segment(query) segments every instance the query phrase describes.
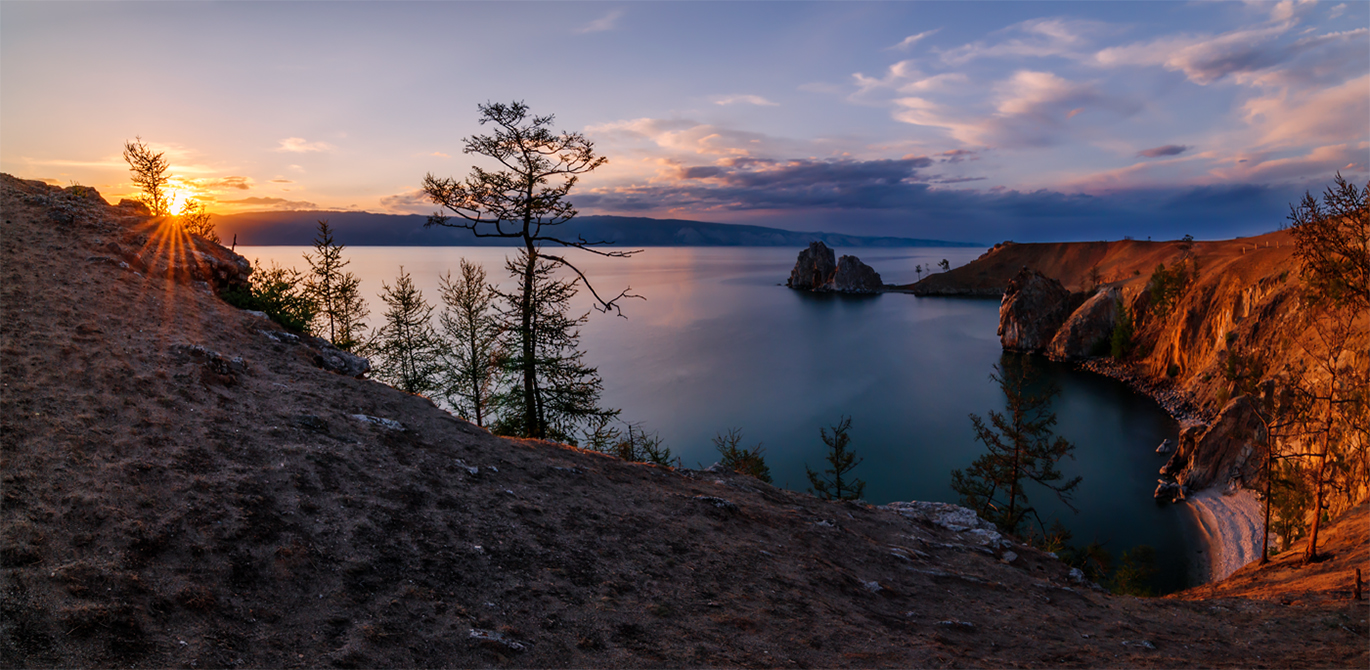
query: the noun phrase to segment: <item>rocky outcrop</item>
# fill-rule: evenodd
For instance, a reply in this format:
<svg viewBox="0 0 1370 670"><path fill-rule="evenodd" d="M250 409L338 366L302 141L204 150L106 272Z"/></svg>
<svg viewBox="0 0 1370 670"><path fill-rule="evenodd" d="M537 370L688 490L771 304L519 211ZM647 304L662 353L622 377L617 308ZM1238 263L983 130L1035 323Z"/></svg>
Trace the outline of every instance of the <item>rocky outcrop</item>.
<svg viewBox="0 0 1370 670"><path fill-rule="evenodd" d="M1059 282L1025 266L1009 283L1001 303L998 333L1003 349L1026 352L1040 352L1046 348L1069 313L1070 293Z"/></svg>
<svg viewBox="0 0 1370 670"><path fill-rule="evenodd" d="M793 289L814 291L819 290L830 281L836 271L835 253L822 242L815 241L810 243L808 248L800 252L796 264L791 273L787 286Z"/></svg>
<svg viewBox="0 0 1370 670"><path fill-rule="evenodd" d="M1057 332L1045 351L1051 359L1059 361L1076 361L1095 355L1108 341L1116 321L1121 294L1117 289L1108 289L1097 293L1071 314Z"/></svg>
<svg viewBox="0 0 1370 670"><path fill-rule="evenodd" d="M880 275L856 257L845 255L835 261L834 251L819 241L815 241L799 254L796 264L786 285L793 289L820 292L859 293L874 293L882 290L883 284Z"/></svg>
<svg viewBox="0 0 1370 670"><path fill-rule="evenodd" d="M878 292L884 287L880 276L874 269L860 261L856 256L844 255L839 258L836 272L831 283L831 290L846 293L873 293Z"/></svg>
<svg viewBox="0 0 1370 670"><path fill-rule="evenodd" d="M1253 483L1259 469L1259 458L1253 458L1264 438L1264 430L1256 415L1254 404L1250 396L1242 395L1232 400L1225 406L1211 425L1196 423L1185 426L1180 432L1178 447L1159 473L1174 479L1175 487L1158 486L1156 497L1172 499L1180 498L1211 485L1236 486Z"/></svg>

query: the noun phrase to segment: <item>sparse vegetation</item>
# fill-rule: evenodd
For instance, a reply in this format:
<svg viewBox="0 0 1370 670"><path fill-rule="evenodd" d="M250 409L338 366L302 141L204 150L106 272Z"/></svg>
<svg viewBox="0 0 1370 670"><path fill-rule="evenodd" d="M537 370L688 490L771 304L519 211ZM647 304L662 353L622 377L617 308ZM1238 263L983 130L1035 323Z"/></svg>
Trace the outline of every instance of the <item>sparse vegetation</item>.
<svg viewBox="0 0 1370 670"><path fill-rule="evenodd" d="M225 302L241 309L261 311L274 321L289 330L298 333L309 333L316 314L316 305L305 292L303 287L304 277L292 268L282 268L274 263L267 269L258 262L254 266L248 289L226 289L219 294Z"/></svg>
<svg viewBox="0 0 1370 670"><path fill-rule="evenodd" d="M1122 359L1132 350L1132 340L1134 329L1132 316L1125 303L1119 300L1116 305L1115 324L1109 338L1109 351L1112 358L1117 359Z"/></svg>
<svg viewBox="0 0 1370 670"><path fill-rule="evenodd" d="M575 294L579 279L566 280L556 277L557 264L530 256L522 249L517 256L506 261L506 270L519 282L513 291L499 293L503 356L500 388L493 401L499 406L499 419L490 426L498 435L533 436L575 444L575 435L599 417L617 417L619 412L599 406L603 383L596 368L584 364L584 353L579 346L579 328L588 318L588 314L570 315L570 300Z"/></svg>
<svg viewBox="0 0 1370 670"><path fill-rule="evenodd" d="M440 278L440 292L444 308L439 317L444 342L440 394L458 415L483 427L490 416L495 383L503 355L500 344L501 328L493 311L497 292L488 284L484 269L462 258L459 264L459 274L455 282L449 273Z"/></svg>
<svg viewBox="0 0 1370 670"><path fill-rule="evenodd" d="M1021 534L1029 514L1036 518L1039 528L1045 532L1042 521L1029 501L1023 485L1025 480L1035 482L1054 492L1059 499L1073 510L1071 499L1081 477L1067 479L1055 466L1062 458L1073 457L1074 446L1062 437L1055 436L1052 429L1058 419L1050 409L1051 399L1060 392L1054 385L1037 377L1029 359L1022 357L1006 357L1004 364L996 366L991 378L998 383L1005 396L1007 414L990 410L988 422L976 414L969 415L979 441L986 446L987 453L978 458L965 470L953 470L951 488L960 495L963 503L982 517L993 522L1006 532Z"/></svg>
<svg viewBox="0 0 1370 670"><path fill-rule="evenodd" d="M182 208L178 215L183 230L190 234L195 235L216 243L220 242L213 222L203 203L194 199L187 199L183 204Z"/></svg>
<svg viewBox="0 0 1370 670"><path fill-rule="evenodd" d="M741 447L742 437L742 430L734 428L715 436L712 441L720 455L723 466L737 473L754 477L766 483L772 483L769 467L765 463L762 445L758 443L750 449Z"/></svg>
<svg viewBox="0 0 1370 670"><path fill-rule="evenodd" d="M825 500L859 500L865 488L865 482L859 479L847 477L852 470L862 462L853 451L849 450L850 438L848 434L851 424L851 417L842 417L838 424L834 425L830 434L826 428L820 428L820 434L823 442L828 448L826 459L829 467L820 472L816 472L805 466L806 474L810 482L810 492Z"/></svg>
<svg viewBox="0 0 1370 670"><path fill-rule="evenodd" d="M1175 306L1198 275L1197 263L1192 259L1182 259L1169 269L1163 264L1159 264L1153 272L1146 287L1151 299L1150 303L1151 309L1156 316L1164 316Z"/></svg>
<svg viewBox="0 0 1370 670"><path fill-rule="evenodd" d="M332 231L326 220L320 220L314 244L315 253L303 255L310 268L304 284L305 293L317 307L315 331L339 348L348 351L355 351L361 348L365 330L365 318L370 314L360 292L360 280L353 273L343 270L350 263L342 257L344 246L335 242Z"/></svg>
<svg viewBox="0 0 1370 670"><path fill-rule="evenodd" d="M154 152L141 142L141 137L136 137L134 142L125 142L123 156L130 168L132 182L142 191L142 199L154 216L163 216L169 213L170 202L167 196L166 188L169 182L169 162L164 156L164 152Z"/></svg>
<svg viewBox="0 0 1370 670"><path fill-rule="evenodd" d="M466 137L463 152L497 160L503 168L492 172L476 165L464 181L427 175L422 188L431 201L457 218L438 212L429 217L427 225L461 227L480 237L518 238L525 245L517 261L511 260L508 268L521 282L504 312L506 332L513 332L507 365L517 366L515 379L521 384L521 399L503 393L504 408L520 408L521 417L504 416L498 428L508 434L539 438L553 437L549 430L560 429L559 438L570 439L568 428L599 411L586 403L598 397L598 378L593 369L580 366L578 356L567 355L567 344L574 345L574 338L566 339L580 320L544 320L556 311L552 306L574 293L576 283L549 279L556 268L570 269L593 295L599 310L618 312L618 300L630 296L626 290L605 300L567 258L542 252L544 243L576 248L611 257L626 257L636 252L598 249L608 242L564 239L553 232L576 215L576 210L565 198L581 176L607 163L607 159L594 153L593 144L580 133L555 133L551 128L553 116L533 116L524 102L479 104L480 123L494 125L494 134ZM541 342L558 352L553 358L543 358L538 351ZM539 386L540 380L556 383L556 392ZM561 330L544 334L538 329L550 326ZM561 365L561 370L538 369L548 364Z"/></svg>
<svg viewBox="0 0 1370 670"><path fill-rule="evenodd" d="M363 350L371 358L375 378L408 393L427 394L435 391L441 343L431 324L432 306L426 302L409 275L401 266L399 275L393 285L382 283L382 299L387 306L382 326L373 332Z"/></svg>

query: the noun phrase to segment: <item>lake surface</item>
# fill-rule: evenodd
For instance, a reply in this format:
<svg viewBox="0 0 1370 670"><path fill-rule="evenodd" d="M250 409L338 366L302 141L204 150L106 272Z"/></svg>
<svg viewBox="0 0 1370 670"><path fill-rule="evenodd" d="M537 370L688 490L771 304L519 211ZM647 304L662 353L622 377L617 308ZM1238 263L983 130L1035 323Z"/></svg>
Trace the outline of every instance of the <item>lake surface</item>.
<svg viewBox="0 0 1370 670"><path fill-rule="evenodd" d="M968 414L1003 409L1003 393L989 377L1003 356L997 336L998 300L918 297L905 294L847 297L801 293L784 288L798 248L708 248L650 248L629 259L607 259L570 251L603 295L628 287L646 299L625 301L622 318L595 312L582 331L582 345L604 379L604 406L622 409L622 418L656 432L687 467L707 466L718 459L710 438L730 428L741 428L746 446L762 442L775 485L806 490L805 464L819 470L826 452L818 431L850 416L852 447L864 461L853 473L867 482L864 498L877 504L900 500L958 501L949 486L951 470L966 467L985 450L975 439ZM1152 501L1157 471L1167 458L1153 452L1162 439L1177 437L1177 426L1159 406L1115 381L1038 359L1038 366L1062 391L1053 404L1058 420L1057 432L1075 444L1075 460L1060 464L1066 476L1082 475L1073 513L1046 490L1029 485L1028 496L1047 522L1058 516L1081 544L1098 539L1115 555L1140 543L1156 547L1161 573L1154 584L1167 592L1188 585L1187 523L1179 507ZM492 280L506 283L503 248L357 247L345 252L370 302L372 326L379 322L381 281L392 285L402 263L430 302L438 302L438 277L463 258L483 264ZM915 265L932 266L945 257L955 268L981 254L979 249L913 248L905 249L838 249L839 254L855 254L878 271L887 284L916 280ZM303 247L241 247L244 256L306 269Z"/></svg>

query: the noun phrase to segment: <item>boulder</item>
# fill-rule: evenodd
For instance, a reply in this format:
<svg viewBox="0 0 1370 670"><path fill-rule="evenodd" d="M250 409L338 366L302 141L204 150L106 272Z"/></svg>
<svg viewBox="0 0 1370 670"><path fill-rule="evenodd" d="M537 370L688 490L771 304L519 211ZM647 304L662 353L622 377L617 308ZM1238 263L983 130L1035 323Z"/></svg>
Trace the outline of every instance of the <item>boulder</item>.
<svg viewBox="0 0 1370 670"><path fill-rule="evenodd" d="M836 271L835 253L820 241L815 241L810 243L808 248L800 252L796 264L791 273L787 286L793 289L814 291L819 290L831 280Z"/></svg>
<svg viewBox="0 0 1370 670"><path fill-rule="evenodd" d="M829 285L832 291L847 293L877 293L884 287L881 277L874 269L860 261L856 256L844 255L839 258L836 271Z"/></svg>
<svg viewBox="0 0 1370 670"><path fill-rule="evenodd" d="M815 241L800 253L786 285L793 289L820 292L859 293L878 293L883 287L882 279L877 272L854 256L843 256L835 261L833 251L820 241Z"/></svg>
<svg viewBox="0 0 1370 670"><path fill-rule="evenodd" d="M1100 346L1107 343L1112 333L1117 317L1120 293L1115 287L1095 294L1069 316L1054 335L1045 351L1051 359L1059 361L1074 361L1094 356Z"/></svg>
<svg viewBox="0 0 1370 670"><path fill-rule="evenodd" d="M315 356L314 362L320 368L346 376L359 378L371 370L369 359L327 345L319 347Z"/></svg>
<svg viewBox="0 0 1370 670"><path fill-rule="evenodd" d="M1071 295L1058 280L1047 277L1040 272L1024 267L1009 283L1002 298L998 333L1004 350L1028 352L1040 352L1046 348L1067 317Z"/></svg>

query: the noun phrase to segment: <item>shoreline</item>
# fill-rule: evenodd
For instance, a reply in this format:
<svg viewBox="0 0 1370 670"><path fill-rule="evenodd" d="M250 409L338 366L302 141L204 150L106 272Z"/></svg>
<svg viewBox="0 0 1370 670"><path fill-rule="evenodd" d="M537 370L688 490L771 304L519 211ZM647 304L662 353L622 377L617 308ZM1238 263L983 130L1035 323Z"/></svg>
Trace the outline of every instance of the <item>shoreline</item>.
<svg viewBox="0 0 1370 670"><path fill-rule="evenodd" d="M1264 522L1263 508L1254 491L1243 488L1227 491L1211 486L1173 503L1183 505L1183 513L1188 521L1188 534L1197 545L1187 561L1194 588L1220 581L1260 556ZM1128 388L1155 401L1181 426L1197 423L1211 424L1213 418L1198 408L1190 397L1166 381L1153 380L1137 373L1131 366L1102 359L1091 359L1078 364L1082 369L1123 382Z"/></svg>
<svg viewBox="0 0 1370 670"><path fill-rule="evenodd" d="M1193 524L1192 533L1206 549L1191 556L1190 567L1201 580L1196 586L1207 585L1224 579L1243 567L1260 559L1264 520L1263 506L1252 491L1241 488L1227 493L1212 487L1190 496L1183 503L1185 514Z"/></svg>

